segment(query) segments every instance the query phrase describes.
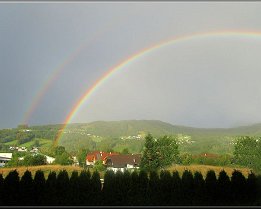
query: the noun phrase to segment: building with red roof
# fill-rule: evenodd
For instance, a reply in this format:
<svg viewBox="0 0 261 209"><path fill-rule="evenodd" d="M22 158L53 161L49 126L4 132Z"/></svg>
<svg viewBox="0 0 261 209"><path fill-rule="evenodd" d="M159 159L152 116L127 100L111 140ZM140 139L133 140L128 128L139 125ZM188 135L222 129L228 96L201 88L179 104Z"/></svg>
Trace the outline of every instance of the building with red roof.
<svg viewBox="0 0 261 209"><path fill-rule="evenodd" d="M105 163L105 158L109 156L115 155L119 155L120 154L115 152L111 152L107 153L109 152L98 151L94 151L89 153L88 153L86 157L86 165L89 166L94 165L96 161L101 160L102 160L103 164Z"/></svg>

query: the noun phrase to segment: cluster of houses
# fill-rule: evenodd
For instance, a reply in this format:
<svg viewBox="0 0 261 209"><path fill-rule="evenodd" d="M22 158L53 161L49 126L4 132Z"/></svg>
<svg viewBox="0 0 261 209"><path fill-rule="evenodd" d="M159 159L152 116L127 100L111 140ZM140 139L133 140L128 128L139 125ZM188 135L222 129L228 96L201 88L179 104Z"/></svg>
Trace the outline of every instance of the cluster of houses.
<svg viewBox="0 0 261 209"><path fill-rule="evenodd" d="M26 152L29 150L25 147L15 147L11 146L10 145L9 150L14 151L22 152ZM34 152L35 153L39 151L40 150L36 147L32 147L32 150L31 148L30 152Z"/></svg>
<svg viewBox="0 0 261 209"><path fill-rule="evenodd" d="M126 170L131 170L139 168L140 163L141 159L141 154L122 154L115 152L93 151L89 153L88 153L86 157L86 165L92 167L97 161L101 161L104 166L109 170L114 170L112 171L116 172L119 170L123 172ZM0 153L0 167L4 167L6 163L12 159L12 154L14 153ZM55 158L50 157L45 155L46 157L47 163L50 164L54 162ZM33 152L33 155L38 154L40 154L37 148L31 148L33 149L29 152ZM78 167L79 163L75 156L73 159L74 163L72 164ZM9 148L12 150L17 150L18 152L19 148L18 147L14 147L14 149ZM22 156L19 160L23 160Z"/></svg>
<svg viewBox="0 0 261 209"><path fill-rule="evenodd" d="M103 165L109 170L114 170L112 171L117 172L119 170L123 172L128 169L129 170L140 168L139 167L141 159L141 154L122 154L114 152L92 151L94 152L92 152L88 153L86 157L86 165L89 166L93 166L97 161L101 160Z"/></svg>

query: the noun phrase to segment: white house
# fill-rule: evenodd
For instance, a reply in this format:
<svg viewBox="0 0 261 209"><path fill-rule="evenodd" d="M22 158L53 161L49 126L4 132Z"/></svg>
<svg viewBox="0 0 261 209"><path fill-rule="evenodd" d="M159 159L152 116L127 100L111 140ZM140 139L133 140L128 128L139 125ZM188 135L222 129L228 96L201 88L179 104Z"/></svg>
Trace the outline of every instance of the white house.
<svg viewBox="0 0 261 209"><path fill-rule="evenodd" d="M55 158L45 155L44 155L46 158L46 162L49 164L53 163L55 159Z"/></svg>
<svg viewBox="0 0 261 209"><path fill-rule="evenodd" d="M124 155L120 154L120 155L107 156L105 160L105 164L108 170L112 170L115 172L119 171L118 170L123 172L128 169L132 169L131 170L139 168L140 161L141 159L141 155L139 154L130 154Z"/></svg>
<svg viewBox="0 0 261 209"><path fill-rule="evenodd" d="M12 153L0 153L0 167L4 167L6 163L10 161L12 158Z"/></svg>

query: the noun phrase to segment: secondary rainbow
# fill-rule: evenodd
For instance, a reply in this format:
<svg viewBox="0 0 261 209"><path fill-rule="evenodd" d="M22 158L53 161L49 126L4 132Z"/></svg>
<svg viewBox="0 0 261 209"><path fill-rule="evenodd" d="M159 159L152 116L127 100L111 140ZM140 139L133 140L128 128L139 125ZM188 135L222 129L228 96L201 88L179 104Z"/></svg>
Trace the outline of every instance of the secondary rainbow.
<svg viewBox="0 0 261 209"><path fill-rule="evenodd" d="M54 142L55 147L58 143L63 134L63 131L66 127L69 124L80 108L91 96L98 88L100 86L110 77L116 72L132 62L133 61L153 51L166 46L195 39L210 37L227 37L234 36L250 38L261 38L261 32L257 31L244 31L240 30L242 31L219 31L199 33L195 33L187 35L179 36L166 40L163 41L150 47L144 49L134 54L110 69L89 88L74 105L71 111L67 116L63 123L62 128L60 129Z"/></svg>
<svg viewBox="0 0 261 209"><path fill-rule="evenodd" d="M59 77L66 70L66 66L73 62L87 47L95 43L100 40L102 36L103 36L107 33L114 28L114 26L123 22L124 22L125 18L120 19L114 18L110 20L107 23L106 27L101 27L95 32L91 38L89 37L78 47L56 68L53 71L43 83L40 88L36 95L34 97L28 109L25 113L24 115L22 124L28 124L31 117L41 102L44 96Z"/></svg>

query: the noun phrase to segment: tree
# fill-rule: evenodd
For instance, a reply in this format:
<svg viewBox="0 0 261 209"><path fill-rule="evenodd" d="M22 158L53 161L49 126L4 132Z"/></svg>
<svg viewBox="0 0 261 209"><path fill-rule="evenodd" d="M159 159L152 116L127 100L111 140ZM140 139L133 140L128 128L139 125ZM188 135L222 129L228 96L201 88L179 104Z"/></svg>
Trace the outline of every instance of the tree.
<svg viewBox="0 0 261 209"><path fill-rule="evenodd" d="M143 154L141 160L140 167L143 169L150 171L157 170L159 166L158 164L156 152L156 146L155 139L151 136L153 135L149 134L145 137L145 148L143 152Z"/></svg>
<svg viewBox="0 0 261 209"><path fill-rule="evenodd" d="M91 180L91 174L89 170L82 170L79 177L79 201L81 205L89 205L90 194Z"/></svg>
<svg viewBox="0 0 261 209"><path fill-rule="evenodd" d="M261 160L260 162L261 156L261 137L253 137L247 136L237 137L236 143L234 147L234 161L238 164L251 168L255 170L260 171L261 169Z"/></svg>
<svg viewBox="0 0 261 209"><path fill-rule="evenodd" d="M148 175L146 171L144 170L140 170L139 175L138 183L139 183L137 194L138 194L138 198L140 199L139 205L147 205L147 200L148 184Z"/></svg>
<svg viewBox="0 0 261 209"><path fill-rule="evenodd" d="M95 170L92 175L91 180L91 192L90 197L91 195L90 200L92 201L92 205L99 205L99 204L101 200L101 185L102 187L101 183L99 171Z"/></svg>
<svg viewBox="0 0 261 209"><path fill-rule="evenodd" d="M170 205L171 203L171 194L173 189L172 178L172 177L169 171L165 170L161 170L160 175L160 205Z"/></svg>
<svg viewBox="0 0 261 209"><path fill-rule="evenodd" d="M129 154L129 149L128 148L124 148L121 153L122 154Z"/></svg>
<svg viewBox="0 0 261 209"><path fill-rule="evenodd" d="M65 170L63 170L58 173L56 183L56 195L58 200L58 204L61 205L68 205L69 203L69 190L70 192L69 183L69 179L68 172Z"/></svg>
<svg viewBox="0 0 261 209"><path fill-rule="evenodd" d="M252 171L249 175L248 173L247 183L246 181L247 186L246 190L247 198L247 204L250 205L254 205L255 202L257 198L258 191L257 178L256 176Z"/></svg>
<svg viewBox="0 0 261 209"><path fill-rule="evenodd" d="M31 172L28 170L26 170L23 175L20 182L20 195L21 205L32 205L34 204L33 200L34 200L33 180Z"/></svg>
<svg viewBox="0 0 261 209"><path fill-rule="evenodd" d="M52 172L50 172L46 181L46 191L44 195L44 204L47 205L57 205L56 190L56 174L53 170Z"/></svg>
<svg viewBox="0 0 261 209"><path fill-rule="evenodd" d="M10 171L7 176L6 176L4 180L4 183L3 188L4 186L3 193L4 205L19 205L19 192L18 192L20 187L19 176L17 170L12 170L14 171Z"/></svg>
<svg viewBox="0 0 261 209"><path fill-rule="evenodd" d="M80 167L81 165L85 165L86 163L86 157L88 152L89 154L90 150L85 148L84 149L80 149L78 153L77 154L77 158L79 162Z"/></svg>
<svg viewBox="0 0 261 209"><path fill-rule="evenodd" d="M164 136L158 139L153 138L151 134L148 134L145 138L145 146L143 152L143 154L141 159L141 163L140 167L143 169L148 171L157 170L161 168L164 168L171 165L172 163L179 162L179 154L178 145L175 138L168 136Z"/></svg>
<svg viewBox="0 0 261 209"><path fill-rule="evenodd" d="M29 154L25 156L23 161L22 162L23 165L28 166L44 165L46 164L46 156L38 154L33 155Z"/></svg>
<svg viewBox="0 0 261 209"><path fill-rule="evenodd" d="M70 165L74 162L73 161L70 156L67 152L62 153L61 155L57 155L54 162L55 164L66 165Z"/></svg>
<svg viewBox="0 0 261 209"><path fill-rule="evenodd" d="M61 155L66 152L65 147L61 146L57 146L56 148L55 146L54 152L55 156L60 155Z"/></svg>
<svg viewBox="0 0 261 209"><path fill-rule="evenodd" d="M208 171L207 172L205 181L206 191L206 198L208 205L215 205L217 204L216 200L217 194L217 180L215 172L216 171L210 170Z"/></svg>
<svg viewBox="0 0 261 209"><path fill-rule="evenodd" d="M181 178L178 172L179 171L173 171L172 176L172 183L173 187L172 185L173 190L171 198L173 200L171 201L172 205L182 205L182 201L181 203L182 197L182 192L181 188L182 184Z"/></svg>
<svg viewBox="0 0 261 209"><path fill-rule="evenodd" d="M193 205L194 191L194 181L192 172L188 170L185 170L182 175L181 184L181 192L182 196L181 201L182 205Z"/></svg>
<svg viewBox="0 0 261 209"><path fill-rule="evenodd" d="M229 205L231 201L232 197L231 196L231 184L230 179L226 172L223 170L221 171L220 172L217 181L217 203L220 205Z"/></svg>
<svg viewBox="0 0 261 209"><path fill-rule="evenodd" d="M246 184L246 179L240 171L236 170L235 169L232 173L231 180L231 192L233 196L234 204L237 205L244 205L246 201L246 197L247 195L246 193L247 189Z"/></svg>
<svg viewBox="0 0 261 209"><path fill-rule="evenodd" d="M148 204L151 205L159 205L159 200L160 186L158 173L154 170L152 172L151 170L149 174L148 189Z"/></svg>
<svg viewBox="0 0 261 209"><path fill-rule="evenodd" d="M4 205L3 204L3 194L4 190L3 192L4 179L2 174L0 174L0 206Z"/></svg>
<svg viewBox="0 0 261 209"><path fill-rule="evenodd" d="M34 197L36 205L43 205L44 203L44 198L43 198L45 193L46 187L45 189L46 183L46 182L43 171L39 170L37 170L35 174L33 182L34 186Z"/></svg>
<svg viewBox="0 0 261 209"><path fill-rule="evenodd" d="M195 193L193 201L193 205L204 205L205 195L205 182L201 173L197 171L194 174L194 183Z"/></svg>
<svg viewBox="0 0 261 209"><path fill-rule="evenodd" d="M73 171L70 178L69 182L70 186L70 194L69 192L70 198L69 198L70 200L70 205L79 205L79 178L78 173L77 171Z"/></svg>
<svg viewBox="0 0 261 209"><path fill-rule="evenodd" d="M115 175L113 171L111 170L107 170L104 175L104 183L102 192L104 204L107 205L115 205L116 199L115 192L116 188L115 179Z"/></svg>
<svg viewBox="0 0 261 209"><path fill-rule="evenodd" d="M181 163L184 165L190 165L191 164L193 159L192 158L192 154L188 153L183 153L180 157Z"/></svg>
<svg viewBox="0 0 261 209"><path fill-rule="evenodd" d="M156 145L157 149L156 152L158 156L159 166L160 168L164 168L173 164L174 163L178 163L179 161L179 154L178 145L175 139L175 138L168 136L163 136L156 141Z"/></svg>
<svg viewBox="0 0 261 209"><path fill-rule="evenodd" d="M36 147L40 147L40 144L38 138L36 141L35 139L33 146Z"/></svg>
<svg viewBox="0 0 261 209"><path fill-rule="evenodd" d="M102 160L97 160L94 165L94 169L99 171L102 172L100 171L105 171L106 169L106 168L103 164Z"/></svg>

